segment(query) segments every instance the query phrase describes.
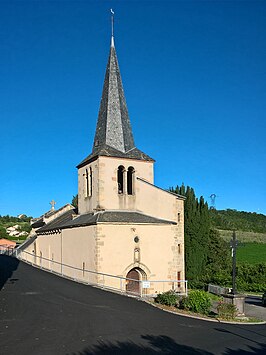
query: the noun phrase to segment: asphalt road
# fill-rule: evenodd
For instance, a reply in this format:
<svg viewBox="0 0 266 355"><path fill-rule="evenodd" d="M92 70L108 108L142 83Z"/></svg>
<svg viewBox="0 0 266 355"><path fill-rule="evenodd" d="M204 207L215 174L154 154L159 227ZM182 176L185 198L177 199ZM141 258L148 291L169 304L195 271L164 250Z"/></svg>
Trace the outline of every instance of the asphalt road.
<svg viewBox="0 0 266 355"><path fill-rule="evenodd" d="M40 270L6 256L0 256L0 320L0 355L13 355L74 354L169 354L222 354L226 355L249 354L266 354L266 325L235 325L204 321L184 317L164 312L145 303L137 300L73 282Z"/></svg>

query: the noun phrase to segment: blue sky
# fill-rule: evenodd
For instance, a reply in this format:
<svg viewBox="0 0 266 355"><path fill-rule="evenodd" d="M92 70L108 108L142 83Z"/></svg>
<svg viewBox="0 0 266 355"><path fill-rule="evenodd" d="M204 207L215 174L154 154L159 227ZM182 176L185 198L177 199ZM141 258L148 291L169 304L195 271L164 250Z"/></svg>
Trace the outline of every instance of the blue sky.
<svg viewBox="0 0 266 355"><path fill-rule="evenodd" d="M115 9L115 43L136 146L155 159L155 183L164 188L183 184L192 186L198 196L203 195L209 203L212 192L217 195L216 204L217 210L229 208L266 214L265 144L266 80L266 1L260 1L36 1L0 1L0 113L1 121L0 138L1 142L0 189L0 215L24 213L35 217L50 209L49 201L55 199L57 208L69 202L77 192L77 164L91 152L105 71L110 47L110 8Z"/></svg>

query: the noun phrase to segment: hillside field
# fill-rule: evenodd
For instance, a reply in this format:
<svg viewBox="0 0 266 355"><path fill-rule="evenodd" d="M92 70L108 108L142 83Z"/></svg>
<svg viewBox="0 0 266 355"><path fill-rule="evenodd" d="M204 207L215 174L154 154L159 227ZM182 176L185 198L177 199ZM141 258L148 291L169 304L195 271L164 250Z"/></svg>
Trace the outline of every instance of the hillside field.
<svg viewBox="0 0 266 355"><path fill-rule="evenodd" d="M261 233L242 231L236 231L237 241L238 239L237 258L237 263L255 264L262 263L266 263L266 233ZM221 237L227 242L229 247L230 241L232 238L233 231L229 230L219 230Z"/></svg>
<svg viewBox="0 0 266 355"><path fill-rule="evenodd" d="M246 263L251 264L266 263L266 244L264 243L240 243L237 249L237 263Z"/></svg>
<svg viewBox="0 0 266 355"><path fill-rule="evenodd" d="M249 231L243 231L237 230L236 233L237 240L242 243L265 243L266 245L266 233L260 233ZM229 242L232 238L233 231L231 230L226 230L218 229L219 232L221 236L225 241Z"/></svg>

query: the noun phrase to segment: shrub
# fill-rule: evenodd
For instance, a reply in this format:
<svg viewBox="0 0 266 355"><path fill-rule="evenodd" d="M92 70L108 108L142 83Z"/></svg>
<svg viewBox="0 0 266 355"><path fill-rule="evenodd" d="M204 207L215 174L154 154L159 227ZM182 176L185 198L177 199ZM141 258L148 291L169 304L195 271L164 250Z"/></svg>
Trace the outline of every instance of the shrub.
<svg viewBox="0 0 266 355"><path fill-rule="evenodd" d="M164 305L171 306L176 305L178 297L174 292L170 291L169 291L158 295L155 300L156 302Z"/></svg>
<svg viewBox="0 0 266 355"><path fill-rule="evenodd" d="M237 310L235 305L233 304L221 302L218 303L217 309L218 317L224 319L230 319L235 318L236 314L237 314Z"/></svg>
<svg viewBox="0 0 266 355"><path fill-rule="evenodd" d="M199 289L204 290L206 288L206 284L202 281L194 280L189 280L188 283L188 287L191 289Z"/></svg>
<svg viewBox="0 0 266 355"><path fill-rule="evenodd" d="M195 290L194 290L189 293L188 297L183 298L180 302L180 308L191 311L197 313L207 314L210 312L211 302L210 296L205 291Z"/></svg>

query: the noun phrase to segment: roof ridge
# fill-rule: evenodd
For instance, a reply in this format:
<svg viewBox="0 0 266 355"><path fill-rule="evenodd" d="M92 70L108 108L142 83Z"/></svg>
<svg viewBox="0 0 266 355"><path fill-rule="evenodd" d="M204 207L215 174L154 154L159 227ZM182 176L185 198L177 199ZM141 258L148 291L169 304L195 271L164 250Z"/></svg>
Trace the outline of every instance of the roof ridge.
<svg viewBox="0 0 266 355"><path fill-rule="evenodd" d="M170 191L168 191L154 184L153 184L146 180L142 178L138 177L136 177L137 179L141 181L158 189L164 192L172 195L182 199L185 200L186 200L186 197L182 195L177 194Z"/></svg>

